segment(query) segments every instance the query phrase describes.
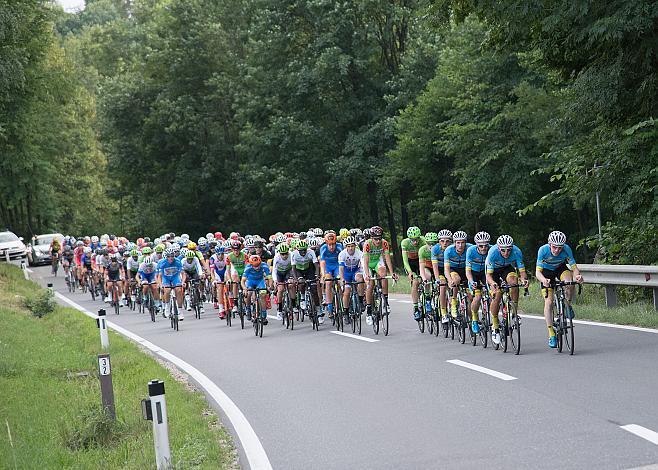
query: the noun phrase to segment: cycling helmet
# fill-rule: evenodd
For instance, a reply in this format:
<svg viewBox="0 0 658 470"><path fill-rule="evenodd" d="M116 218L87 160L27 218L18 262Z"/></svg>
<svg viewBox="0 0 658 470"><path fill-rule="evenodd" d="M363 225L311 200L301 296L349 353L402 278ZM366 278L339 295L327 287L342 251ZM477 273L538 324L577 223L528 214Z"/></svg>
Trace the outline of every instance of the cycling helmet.
<svg viewBox="0 0 658 470"><path fill-rule="evenodd" d="M321 237L323 234L323 232L321 228L314 228L313 231L316 237Z"/></svg>
<svg viewBox="0 0 658 470"><path fill-rule="evenodd" d="M345 246L354 245L356 245L356 241L354 237L352 236L347 236L343 242Z"/></svg>
<svg viewBox="0 0 658 470"><path fill-rule="evenodd" d="M371 236L374 237L382 237L383 235L383 231L382 227L378 226L373 226L371 229Z"/></svg>
<svg viewBox="0 0 658 470"><path fill-rule="evenodd" d="M205 238L209 241L215 238L213 233L210 233L210 232L206 234Z"/></svg>
<svg viewBox="0 0 658 470"><path fill-rule="evenodd" d="M213 234L215 239L222 239L223 237L222 233L218 231Z"/></svg>
<svg viewBox="0 0 658 470"><path fill-rule="evenodd" d="M275 241L277 244L284 243L286 239L286 238L283 234L280 234L276 236Z"/></svg>
<svg viewBox="0 0 658 470"><path fill-rule="evenodd" d="M308 230L306 233L307 238L313 238L315 237L315 233L311 230Z"/></svg>
<svg viewBox="0 0 658 470"><path fill-rule="evenodd" d="M289 246L285 243L281 243L276 247L276 251L281 254L289 253Z"/></svg>
<svg viewBox="0 0 658 470"><path fill-rule="evenodd" d="M157 253L163 253L165 249L165 247L163 243L156 245L154 251Z"/></svg>
<svg viewBox="0 0 658 470"><path fill-rule="evenodd" d="M308 242L305 240L299 240L297 243L297 250L303 251L304 250L308 249Z"/></svg>
<svg viewBox="0 0 658 470"><path fill-rule="evenodd" d="M151 248L147 246L142 249L142 254L146 256L152 253L152 249Z"/></svg>
<svg viewBox="0 0 658 470"><path fill-rule="evenodd" d="M187 245L187 248L190 250L196 250L197 246L197 244L193 242L189 242Z"/></svg>
<svg viewBox="0 0 658 470"><path fill-rule="evenodd" d="M84 242L79 240L79 241L76 242L76 246L83 246L84 244Z"/></svg>
<svg viewBox="0 0 658 470"><path fill-rule="evenodd" d="M488 244L490 241L490 237L489 233L482 231L480 232L479 232L475 235L474 240L476 244Z"/></svg>
<svg viewBox="0 0 658 470"><path fill-rule="evenodd" d="M421 229L416 226L412 226L407 229L407 237L409 238L416 239L420 237L421 235Z"/></svg>
<svg viewBox="0 0 658 470"><path fill-rule="evenodd" d="M563 232L559 231L554 231L549 234L548 238L548 242L553 245L558 247L563 246L566 242L566 236Z"/></svg>
<svg viewBox="0 0 658 470"><path fill-rule="evenodd" d="M224 247L220 244L218 244L215 248L214 250L215 254L219 254L218 255L226 253Z"/></svg>
<svg viewBox="0 0 658 470"><path fill-rule="evenodd" d="M468 237L466 232L462 231L455 231L453 235L453 241L465 241L467 238Z"/></svg>
<svg viewBox="0 0 658 470"><path fill-rule="evenodd" d="M179 243L179 244L183 242L183 239L182 238L177 236L177 237L174 238L174 243Z"/></svg>
<svg viewBox="0 0 658 470"><path fill-rule="evenodd" d="M439 238L438 239L438 234L435 232L428 232L425 234L425 238L428 243L437 243Z"/></svg>
<svg viewBox="0 0 658 470"><path fill-rule="evenodd" d="M438 232L438 236L439 240L444 239L448 239L452 240L453 235L451 231L447 229L443 229Z"/></svg>
<svg viewBox="0 0 658 470"><path fill-rule="evenodd" d="M299 235L299 239L303 240L307 238L308 236L307 232L300 232Z"/></svg>
<svg viewBox="0 0 658 470"><path fill-rule="evenodd" d="M92 236L91 238L91 242L94 243L98 243L99 239L99 237L97 236Z"/></svg>
<svg viewBox="0 0 658 470"><path fill-rule="evenodd" d="M175 250L172 248L167 248L164 253L165 257L175 257Z"/></svg>
<svg viewBox="0 0 658 470"><path fill-rule="evenodd" d="M205 246L207 243L207 239L204 237L200 237L197 242L199 246Z"/></svg>
<svg viewBox="0 0 658 470"><path fill-rule="evenodd" d="M191 259L195 257L196 255L194 251L188 250L184 253L184 257L187 259Z"/></svg>
<svg viewBox="0 0 658 470"><path fill-rule="evenodd" d="M496 243L499 248L511 248L513 245L513 239L511 236L507 235L502 235L500 236L499 236Z"/></svg>
<svg viewBox="0 0 658 470"><path fill-rule="evenodd" d="M138 257L139 256L139 252L135 249L134 249L130 251L130 256L134 257Z"/></svg>
<svg viewBox="0 0 658 470"><path fill-rule="evenodd" d="M294 250L298 247L297 246L299 240L293 238L292 240L291 238L289 244L291 249Z"/></svg>
<svg viewBox="0 0 658 470"><path fill-rule="evenodd" d="M349 232L350 236L355 237L359 234L359 229L357 228L353 228L349 230Z"/></svg>
<svg viewBox="0 0 658 470"><path fill-rule="evenodd" d="M365 239L367 239L371 237L371 229L369 228L367 228L363 230L363 235Z"/></svg>
<svg viewBox="0 0 658 470"><path fill-rule="evenodd" d="M187 233L182 233L180 237L183 239L185 239L189 240L190 237L189 236Z"/></svg>
<svg viewBox="0 0 658 470"><path fill-rule="evenodd" d="M245 242L245 247L250 249L255 247L255 243L253 239L254 238L247 238Z"/></svg>
<svg viewBox="0 0 658 470"><path fill-rule="evenodd" d="M126 250L125 246L121 245L118 248L118 252L120 253L124 253Z"/></svg>
<svg viewBox="0 0 658 470"><path fill-rule="evenodd" d="M124 258L129 258L130 256L130 255L129 251L125 250L122 254Z"/></svg>
<svg viewBox="0 0 658 470"><path fill-rule="evenodd" d="M144 237L144 243L150 243L151 241L152 240L148 237Z"/></svg>
<svg viewBox="0 0 658 470"><path fill-rule="evenodd" d="M83 251L84 251L85 254L88 254L92 252L92 251L91 247L85 247ZM70 250L66 250L64 251L68 251Z"/></svg>
<svg viewBox="0 0 658 470"><path fill-rule="evenodd" d="M184 258L188 252L190 252L194 253L194 251L188 250L188 249L184 247L180 249L180 253Z"/></svg>
<svg viewBox="0 0 658 470"><path fill-rule="evenodd" d="M229 239L224 241L223 246L225 250L230 250L231 248L231 242L233 242Z"/></svg>
<svg viewBox="0 0 658 470"><path fill-rule="evenodd" d="M325 234L324 238L327 243L335 243L336 241L336 233L332 230L328 230Z"/></svg>
<svg viewBox="0 0 658 470"><path fill-rule="evenodd" d="M111 234L108 236L109 240L115 240L116 236L113 234Z"/></svg>
<svg viewBox="0 0 658 470"><path fill-rule="evenodd" d="M145 256L142 261L143 263L148 264L149 264L153 263L153 260L151 256Z"/></svg>
<svg viewBox="0 0 658 470"><path fill-rule="evenodd" d="M320 239L315 237L310 239L309 240L309 246L312 248L317 248L320 244Z"/></svg>
<svg viewBox="0 0 658 470"><path fill-rule="evenodd" d="M256 267L261 265L261 259L259 255L253 255L249 257L249 262L252 266Z"/></svg>
<svg viewBox="0 0 658 470"><path fill-rule="evenodd" d="M341 228L339 231L339 235L341 239L347 238L350 234L348 229L346 228Z"/></svg>
<svg viewBox="0 0 658 470"><path fill-rule="evenodd" d="M241 245L241 243L239 240L235 240L235 239L231 241L231 248L234 249L240 249Z"/></svg>

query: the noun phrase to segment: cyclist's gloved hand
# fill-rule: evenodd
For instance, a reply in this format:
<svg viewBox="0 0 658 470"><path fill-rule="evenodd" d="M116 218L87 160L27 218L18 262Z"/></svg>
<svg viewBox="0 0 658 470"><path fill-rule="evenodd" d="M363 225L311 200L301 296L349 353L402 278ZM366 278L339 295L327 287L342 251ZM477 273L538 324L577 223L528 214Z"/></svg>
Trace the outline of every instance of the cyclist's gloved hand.
<svg viewBox="0 0 658 470"><path fill-rule="evenodd" d="M473 291L475 290L476 286L476 282L474 281L469 281L468 284L470 290Z"/></svg>

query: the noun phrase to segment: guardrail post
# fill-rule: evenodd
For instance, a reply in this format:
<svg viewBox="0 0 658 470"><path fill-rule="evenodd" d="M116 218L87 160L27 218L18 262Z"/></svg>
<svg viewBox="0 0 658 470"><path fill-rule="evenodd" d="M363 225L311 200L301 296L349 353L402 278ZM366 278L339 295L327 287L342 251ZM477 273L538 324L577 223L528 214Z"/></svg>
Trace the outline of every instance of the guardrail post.
<svg viewBox="0 0 658 470"><path fill-rule="evenodd" d="M114 420L116 419L114 399L112 379L111 372L110 355L106 353L107 354L99 354L98 357L99 375L101 387L101 391L102 403L104 411L108 413L110 417Z"/></svg>
<svg viewBox="0 0 658 470"><path fill-rule="evenodd" d="M5 253L6 261L8 263L10 262L9 249L7 249Z"/></svg>
<svg viewBox="0 0 658 470"><path fill-rule="evenodd" d="M150 419L153 423L153 430L157 469L161 470L170 468L171 460L168 432L167 412L166 407L164 381L152 380L148 383L149 399L142 402L143 411L145 419ZM148 408L150 403L150 415Z"/></svg>
<svg viewBox="0 0 658 470"><path fill-rule="evenodd" d="M616 286L614 285L605 285L605 292L606 306L609 308L616 307L617 305L617 299Z"/></svg>
<svg viewBox="0 0 658 470"><path fill-rule="evenodd" d="M100 335L101 343L102 348L106 350L109 348L109 340L107 326L106 313L105 309L99 309L97 321L97 325L100 331Z"/></svg>

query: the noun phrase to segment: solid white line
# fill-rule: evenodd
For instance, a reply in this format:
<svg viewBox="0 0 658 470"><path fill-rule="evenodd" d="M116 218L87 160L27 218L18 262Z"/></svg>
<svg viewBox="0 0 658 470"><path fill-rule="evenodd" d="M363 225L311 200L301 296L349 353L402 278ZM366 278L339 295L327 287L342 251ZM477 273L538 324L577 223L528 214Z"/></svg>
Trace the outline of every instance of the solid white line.
<svg viewBox="0 0 658 470"><path fill-rule="evenodd" d="M407 304L411 304L414 302L407 300L398 300L398 302Z"/></svg>
<svg viewBox="0 0 658 470"><path fill-rule="evenodd" d="M467 362L459 360L447 360L446 362L480 372L497 378L505 381L516 380L517 378L497 371L480 366Z"/></svg>
<svg viewBox="0 0 658 470"><path fill-rule="evenodd" d="M655 334L658 334L658 329L655 329L643 327L639 327L630 325L624 325L612 324L600 322L584 320L580 320L574 319L572 323L586 325L603 327L610 328L621 329L633 331L637 331ZM531 314L521 311L520 314L523 319L527 318L532 319L540 320L544 320L544 317L533 314Z"/></svg>
<svg viewBox="0 0 658 470"><path fill-rule="evenodd" d="M222 409L232 424L243 448L251 469L266 470L271 470L272 466L262 445L255 432L244 415L231 399L215 384L205 375L193 366L167 351L118 325L108 321L107 325L117 332L143 346L170 362L174 364L193 378L199 383ZM56 291L57 297L75 308L90 317L96 319L96 315Z"/></svg>
<svg viewBox="0 0 658 470"><path fill-rule="evenodd" d="M628 425L620 426L621 428L654 444L658 446L658 433L651 430L642 426L635 424L630 424Z"/></svg>
<svg viewBox="0 0 658 470"><path fill-rule="evenodd" d="M368 342L377 342L380 340L373 339L352 334L348 333L346 333L334 330L331 330L330 333L331 333L355 339Z"/></svg>

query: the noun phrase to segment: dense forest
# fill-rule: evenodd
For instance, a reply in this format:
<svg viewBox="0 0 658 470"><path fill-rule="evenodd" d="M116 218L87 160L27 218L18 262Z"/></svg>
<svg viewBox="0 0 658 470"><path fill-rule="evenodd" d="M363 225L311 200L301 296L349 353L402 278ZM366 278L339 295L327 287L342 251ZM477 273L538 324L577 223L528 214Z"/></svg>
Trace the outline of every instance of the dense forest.
<svg viewBox="0 0 658 470"><path fill-rule="evenodd" d="M196 235L215 229L267 234L277 230L382 225L398 243L409 224L425 230L447 228L510 234L531 256L550 230L562 229L583 258L591 259L597 251L607 262L658 263L658 99L658 9L653 1L519 0L231 0L87 0L86 9L73 15L47 0L0 0L0 223L23 235L54 230L78 234L113 232L133 236L183 230ZM604 226L599 239L595 199L598 192Z"/></svg>

